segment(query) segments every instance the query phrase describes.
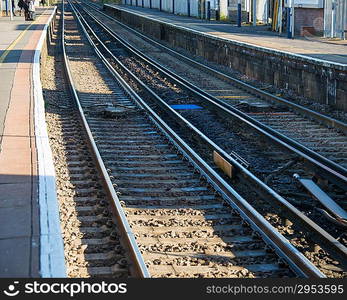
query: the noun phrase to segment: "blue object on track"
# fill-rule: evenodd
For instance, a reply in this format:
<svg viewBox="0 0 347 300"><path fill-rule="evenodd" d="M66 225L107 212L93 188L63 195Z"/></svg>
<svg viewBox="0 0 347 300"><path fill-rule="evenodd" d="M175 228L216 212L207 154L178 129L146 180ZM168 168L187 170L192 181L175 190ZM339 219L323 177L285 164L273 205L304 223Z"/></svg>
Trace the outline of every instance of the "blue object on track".
<svg viewBox="0 0 347 300"><path fill-rule="evenodd" d="M176 110L200 110L204 109L200 106L193 104L178 104L174 105L170 105L170 107Z"/></svg>

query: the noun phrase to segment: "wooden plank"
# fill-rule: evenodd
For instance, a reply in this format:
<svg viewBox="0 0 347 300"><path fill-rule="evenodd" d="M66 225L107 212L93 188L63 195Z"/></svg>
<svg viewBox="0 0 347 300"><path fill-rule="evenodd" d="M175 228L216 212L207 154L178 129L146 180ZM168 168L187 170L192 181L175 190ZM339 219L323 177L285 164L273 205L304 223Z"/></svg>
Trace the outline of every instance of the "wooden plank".
<svg viewBox="0 0 347 300"><path fill-rule="evenodd" d="M215 151L213 151L213 156L214 162L225 174L231 178L233 177L233 166L227 161L218 153Z"/></svg>

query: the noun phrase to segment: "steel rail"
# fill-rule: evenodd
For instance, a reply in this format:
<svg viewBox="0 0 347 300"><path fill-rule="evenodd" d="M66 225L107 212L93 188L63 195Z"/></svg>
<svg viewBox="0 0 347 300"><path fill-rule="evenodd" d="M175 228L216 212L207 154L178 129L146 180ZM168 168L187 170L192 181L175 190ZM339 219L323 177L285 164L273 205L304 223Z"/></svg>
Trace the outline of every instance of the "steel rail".
<svg viewBox="0 0 347 300"><path fill-rule="evenodd" d="M168 47L152 39L138 31L125 24L106 14L101 11L97 11L112 20L118 23L125 28L131 31L142 38L149 42L178 57L183 59L188 62L200 68L210 72L220 78L242 87L246 90L250 91L266 100L276 103L278 102L284 104L301 113L316 119L320 121L327 126L330 126L340 130L345 133L347 133L347 124L338 120L317 112L287 100L281 97L277 96L255 87L242 81L225 74L217 70L207 66L192 59ZM85 2L83 3L91 7L94 5L96 7L100 10L102 8L97 5ZM104 6L112 8L112 6L104 3L103 7Z"/></svg>
<svg viewBox="0 0 347 300"><path fill-rule="evenodd" d="M295 220L301 217L304 217L301 220L306 226L308 223L310 228L313 228L313 232L315 232L315 241L319 240L333 248L334 248L334 254L341 260L345 261L347 252L345 247L338 242L318 226L300 212L293 207L289 203L266 186L253 175L251 173L245 174L244 172L243 177L249 181L248 183L253 187L254 183L262 185L263 188L261 194L272 197L280 197L276 200L282 200L281 204L283 204L286 209L286 214L288 211L288 203L292 210ZM162 101L162 104L167 106L167 110L174 114L175 118L183 121L187 128L194 131L195 133L199 134L202 139L215 149L220 150L222 154L228 156L228 155L200 132L193 126L179 115L165 103L148 88L118 61L117 63L121 68L121 69L125 71L138 83L145 89L146 89L152 93L152 97L157 97L157 99ZM94 32L90 27L83 17L82 18L86 26L97 41L107 53L107 55L113 56L113 60L117 61L117 60L97 36ZM109 64L106 58L103 59ZM329 252L332 252L331 248L329 248ZM213 180L210 184L214 185ZM322 248L326 248L323 244ZM237 163L236 161L233 162Z"/></svg>
<svg viewBox="0 0 347 300"><path fill-rule="evenodd" d="M87 35L88 39L98 56L103 62L113 76L123 87L135 102L148 113L149 117L159 130L163 132L167 137L184 156L207 180L231 207L239 213L242 217L255 231L259 233L262 237L288 264L298 276L309 277L325 277L311 262L292 245L271 225L241 196L231 187L184 141L152 110L144 100L140 98L118 73L114 69L89 36ZM78 20L86 34L86 27L94 36L95 34L84 18L76 9L74 13L79 14Z"/></svg>
<svg viewBox="0 0 347 300"><path fill-rule="evenodd" d="M325 177L345 190L347 190L347 169L314 151L300 143L289 137L256 120L245 113L237 109L197 87L142 53L139 53L136 48L117 35L107 26L100 23L94 16L90 16L97 22L115 39L129 49L135 55L158 69L159 72L168 76L176 81L184 88L189 91L194 91L199 98L219 111L237 119L281 146L298 155L317 171L319 175ZM347 125L339 121L326 116L259 89L252 86L237 79L231 77L191 59L155 41L113 18L99 10L98 13L108 18L145 39L156 46L191 64L212 74L219 78L242 87L250 93L265 100L273 102L279 102L288 106L292 109L311 118L315 119L329 127L334 127L347 134ZM85 4L91 6L90 4L83 2Z"/></svg>
<svg viewBox="0 0 347 300"><path fill-rule="evenodd" d="M311 234L314 241L320 241L322 247L339 260L346 266L347 248L340 243L324 230L307 217L282 197L279 195L255 176L240 164L233 158L202 133L168 105L158 96L121 63L110 51L103 43L88 24L82 16L82 19L92 34L103 48L121 68L126 73L155 99L156 99L163 109L167 112L182 125L192 132L201 139L203 143L209 145L210 149L215 150L240 171L240 175L239 178L249 185L252 188L257 187L257 192L267 200L269 199L273 202L272 205L279 206L285 210L286 214L290 214L293 220L297 223L299 222L304 228L308 228L309 233Z"/></svg>
<svg viewBox="0 0 347 300"><path fill-rule="evenodd" d="M118 223L117 225L121 226L122 233L122 240L126 243L127 247L131 254L132 263L134 263L133 270L134 276L144 278L150 277L150 275L137 244L135 238L119 200L100 154L86 119L76 90L74 84L69 65L69 62L65 47L65 20L64 22L65 14L64 0L62 4L63 8L62 35L62 47L64 62L64 67L70 90L72 96L75 101L81 121L87 135L90 148L91 149L102 180L109 199L115 216L116 216Z"/></svg>

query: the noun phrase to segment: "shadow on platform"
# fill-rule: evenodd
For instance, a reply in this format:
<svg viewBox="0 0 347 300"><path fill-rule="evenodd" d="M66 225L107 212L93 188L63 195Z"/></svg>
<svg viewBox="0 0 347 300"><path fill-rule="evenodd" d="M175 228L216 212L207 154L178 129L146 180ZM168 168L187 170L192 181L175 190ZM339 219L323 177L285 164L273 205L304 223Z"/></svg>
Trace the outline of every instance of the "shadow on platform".
<svg viewBox="0 0 347 300"><path fill-rule="evenodd" d="M38 177L29 175L5 174L0 174L0 269L0 278L5 277L35 277L39 275L39 231L38 205L36 200L36 190L32 188L37 184Z"/></svg>
<svg viewBox="0 0 347 300"><path fill-rule="evenodd" d="M33 61L33 57L35 53L35 50L25 50L19 49L21 50L10 50L7 55L2 64L11 63L32 63Z"/></svg>
<svg viewBox="0 0 347 300"><path fill-rule="evenodd" d="M30 25L32 24L30 23L26 23L28 24L21 24L16 26L16 30L38 30L42 31L44 29L45 25L46 24L35 24L31 26ZM29 26L31 27L29 28L28 28Z"/></svg>

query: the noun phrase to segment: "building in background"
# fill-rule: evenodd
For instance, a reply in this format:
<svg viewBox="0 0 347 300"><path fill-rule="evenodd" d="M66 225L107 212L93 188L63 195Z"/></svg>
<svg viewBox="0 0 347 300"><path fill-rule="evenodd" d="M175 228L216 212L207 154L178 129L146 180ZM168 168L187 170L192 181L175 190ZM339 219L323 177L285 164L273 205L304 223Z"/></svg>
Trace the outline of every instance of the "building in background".
<svg viewBox="0 0 347 300"><path fill-rule="evenodd" d="M346 38L347 22L347 0L293 0L294 4L294 21L295 35L305 36L308 35L314 35L327 37L344 39ZM287 3L290 0L286 0Z"/></svg>
<svg viewBox="0 0 347 300"><path fill-rule="evenodd" d="M324 0L293 0L294 8L294 31L295 35L305 36L306 35L314 35L323 36L324 11Z"/></svg>

